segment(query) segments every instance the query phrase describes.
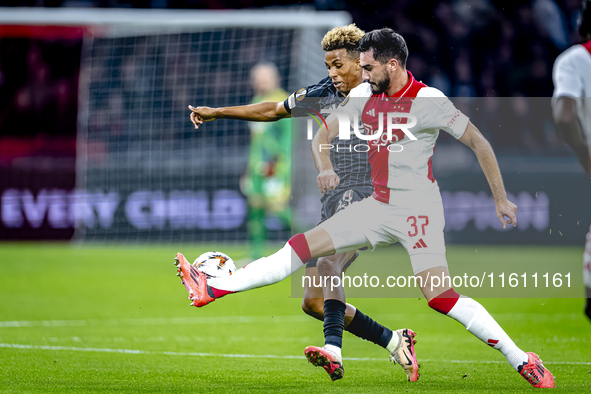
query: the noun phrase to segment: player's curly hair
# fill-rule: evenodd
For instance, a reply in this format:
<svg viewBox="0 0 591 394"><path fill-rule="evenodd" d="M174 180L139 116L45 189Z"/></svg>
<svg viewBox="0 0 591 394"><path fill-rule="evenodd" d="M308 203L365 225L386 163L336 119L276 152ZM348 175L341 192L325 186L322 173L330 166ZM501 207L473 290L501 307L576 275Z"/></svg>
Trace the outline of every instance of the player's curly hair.
<svg viewBox="0 0 591 394"><path fill-rule="evenodd" d="M322 47L325 52L341 49L346 49L348 53L357 55L359 53L358 44L365 32L357 27L354 23L344 26L334 28L328 32L327 32L322 41Z"/></svg>

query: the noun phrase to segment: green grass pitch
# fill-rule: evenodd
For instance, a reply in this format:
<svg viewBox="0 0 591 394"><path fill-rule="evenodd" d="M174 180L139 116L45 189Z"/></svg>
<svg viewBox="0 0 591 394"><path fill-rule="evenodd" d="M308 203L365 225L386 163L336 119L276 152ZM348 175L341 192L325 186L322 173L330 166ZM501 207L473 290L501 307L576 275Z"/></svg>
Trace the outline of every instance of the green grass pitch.
<svg viewBox="0 0 591 394"><path fill-rule="evenodd" d="M475 339L458 323L431 310L424 299L350 299L360 310L391 328L409 327L417 332L417 353L421 368L421 377L417 383L407 382L402 369L390 363L385 350L346 333L344 337L345 378L332 383L325 372L308 364L302 355L306 345L323 345L322 324L304 315L300 310L301 300L291 297L289 280L273 286L227 297L204 308L190 307L186 292L176 276L172 258L180 250L191 260L201 253L220 246L73 246L65 244L0 243L0 392L111 392L296 393L305 392L328 393L436 392L471 393L524 392L534 390L509 365L501 354ZM523 350L537 352L557 378L557 392L591 392L591 323L582 315L583 299L479 299ZM558 254L561 260L581 260L582 248L524 247L478 247L479 254L499 259L532 260ZM456 260L471 258L467 246L450 246L447 253L451 268ZM246 255L244 247L220 248L237 260ZM381 253L404 254L402 248L389 248L369 255L378 259Z"/></svg>

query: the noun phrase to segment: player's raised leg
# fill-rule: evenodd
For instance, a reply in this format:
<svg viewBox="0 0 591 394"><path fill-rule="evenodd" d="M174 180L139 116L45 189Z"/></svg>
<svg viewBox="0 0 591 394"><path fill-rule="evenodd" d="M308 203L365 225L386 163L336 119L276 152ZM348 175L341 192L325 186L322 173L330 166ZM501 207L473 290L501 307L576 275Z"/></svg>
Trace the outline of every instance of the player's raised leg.
<svg viewBox="0 0 591 394"><path fill-rule="evenodd" d="M193 305L199 307L206 305L216 299L229 294L248 290L277 283L288 277L312 258L335 253L331 238L324 229L317 227L302 234L296 234L278 251L272 255L257 260L237 271L229 277L207 279L205 275L197 270L191 270L180 258L176 263L186 277L192 279L184 281L188 291L192 295ZM357 249L354 244L351 249Z"/></svg>
<svg viewBox="0 0 591 394"><path fill-rule="evenodd" d="M553 374L543 366L542 362L536 354L522 351L511 339L495 320L481 304L470 298L456 293L451 286L451 279L436 282L440 286L433 286L433 277L444 278L450 278L445 255L433 254L415 254L411 256L411 261L415 275L421 277L421 289L428 301L430 307L437 311L458 321L471 333L487 345L500 351L506 358L513 368L521 374L532 386L540 388L548 388L555 387Z"/></svg>

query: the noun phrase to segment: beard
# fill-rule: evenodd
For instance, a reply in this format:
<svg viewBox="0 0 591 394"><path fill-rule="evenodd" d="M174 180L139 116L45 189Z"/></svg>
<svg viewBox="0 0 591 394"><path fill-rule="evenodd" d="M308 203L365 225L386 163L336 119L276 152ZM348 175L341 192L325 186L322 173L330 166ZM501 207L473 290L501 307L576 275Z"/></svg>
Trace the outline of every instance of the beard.
<svg viewBox="0 0 591 394"><path fill-rule="evenodd" d="M385 75L383 79L372 82L370 82L371 86L372 93L375 94L380 94L386 91L388 87L390 84L390 77L386 72Z"/></svg>

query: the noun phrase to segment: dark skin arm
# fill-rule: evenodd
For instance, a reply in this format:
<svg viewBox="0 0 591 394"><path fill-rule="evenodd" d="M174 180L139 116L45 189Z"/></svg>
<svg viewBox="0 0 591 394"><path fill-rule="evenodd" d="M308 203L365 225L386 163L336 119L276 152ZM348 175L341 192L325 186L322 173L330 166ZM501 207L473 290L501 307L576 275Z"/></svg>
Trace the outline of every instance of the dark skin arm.
<svg viewBox="0 0 591 394"><path fill-rule="evenodd" d="M202 106L196 107L188 106L192 112L190 118L196 129L203 123L220 119L232 119L249 121L270 122L279 120L291 116L285 108L283 101L279 102L266 102L240 106L215 108Z"/></svg>
<svg viewBox="0 0 591 394"><path fill-rule="evenodd" d="M591 158L589 154L589 149L584 136L582 126L576 112L576 100L570 97L559 97L556 102L553 108L553 115L556 126L557 132L574 151L587 176L591 176Z"/></svg>
<svg viewBox="0 0 591 394"><path fill-rule="evenodd" d="M334 171L334 169L330 160L330 151L327 147L338 134L338 119L333 116L327 119L328 130L324 127L320 128L314 136L311 146L314 161L319 173L317 177L317 183L322 194L328 190L334 190L335 188L341 182L338 176Z"/></svg>

